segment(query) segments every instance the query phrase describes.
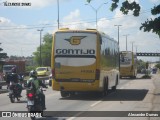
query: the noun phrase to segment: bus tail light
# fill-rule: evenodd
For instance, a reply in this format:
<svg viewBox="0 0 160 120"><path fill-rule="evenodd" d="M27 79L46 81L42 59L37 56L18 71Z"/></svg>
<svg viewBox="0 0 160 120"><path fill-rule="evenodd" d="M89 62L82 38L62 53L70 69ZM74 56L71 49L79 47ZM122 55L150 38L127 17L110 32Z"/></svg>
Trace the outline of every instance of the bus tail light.
<svg viewBox="0 0 160 120"><path fill-rule="evenodd" d="M97 80L99 80L100 76L100 69L96 69L96 73L95 78Z"/></svg>

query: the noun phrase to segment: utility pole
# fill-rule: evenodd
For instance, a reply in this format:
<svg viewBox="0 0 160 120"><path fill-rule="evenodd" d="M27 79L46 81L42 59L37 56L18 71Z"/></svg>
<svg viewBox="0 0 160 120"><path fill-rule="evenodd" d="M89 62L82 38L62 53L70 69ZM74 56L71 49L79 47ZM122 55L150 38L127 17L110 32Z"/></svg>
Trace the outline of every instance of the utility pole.
<svg viewBox="0 0 160 120"><path fill-rule="evenodd" d="M131 42L132 46L132 53L133 51L133 44L136 42L133 41Z"/></svg>
<svg viewBox="0 0 160 120"><path fill-rule="evenodd" d="M122 35L126 37L126 52L127 50L127 38L129 34L125 34L127 35Z"/></svg>
<svg viewBox="0 0 160 120"><path fill-rule="evenodd" d="M42 66L42 62L41 51L41 38L43 29L39 29L36 31L40 31L40 66Z"/></svg>
<svg viewBox="0 0 160 120"><path fill-rule="evenodd" d="M135 48L136 46L136 54L137 52L137 48L138 46L136 44Z"/></svg>

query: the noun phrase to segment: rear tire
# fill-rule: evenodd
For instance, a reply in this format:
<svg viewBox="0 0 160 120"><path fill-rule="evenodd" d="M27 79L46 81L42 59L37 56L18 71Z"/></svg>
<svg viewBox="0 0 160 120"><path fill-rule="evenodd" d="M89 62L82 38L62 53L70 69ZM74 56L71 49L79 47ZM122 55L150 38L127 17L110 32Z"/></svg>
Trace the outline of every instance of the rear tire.
<svg viewBox="0 0 160 120"><path fill-rule="evenodd" d="M11 103L14 103L15 102L15 98L14 94L10 94L9 97L10 95L10 99Z"/></svg>
<svg viewBox="0 0 160 120"><path fill-rule="evenodd" d="M116 78L115 86L112 87L112 90L115 91L116 91L118 83L118 75Z"/></svg>
<svg viewBox="0 0 160 120"><path fill-rule="evenodd" d="M105 96L108 94L108 80L104 80L103 89L102 94L101 92L103 98Z"/></svg>
<svg viewBox="0 0 160 120"><path fill-rule="evenodd" d="M34 106L28 106L28 110L31 114L32 113L36 110L34 110ZM35 117L31 117L31 120L35 120L36 118Z"/></svg>
<svg viewBox="0 0 160 120"><path fill-rule="evenodd" d="M70 92L69 95L70 97L74 97L76 93L74 92Z"/></svg>
<svg viewBox="0 0 160 120"><path fill-rule="evenodd" d="M52 80L49 80L49 86L52 86Z"/></svg>

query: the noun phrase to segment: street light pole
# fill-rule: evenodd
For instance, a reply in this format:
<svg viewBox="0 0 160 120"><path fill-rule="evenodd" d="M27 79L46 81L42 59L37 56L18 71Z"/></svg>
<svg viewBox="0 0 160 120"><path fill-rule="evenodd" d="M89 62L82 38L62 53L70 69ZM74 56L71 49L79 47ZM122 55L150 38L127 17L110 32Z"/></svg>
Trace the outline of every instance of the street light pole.
<svg viewBox="0 0 160 120"><path fill-rule="evenodd" d="M118 57L119 67L119 72L120 70L120 52L119 39L119 26L123 26L121 25L113 25L118 27L118 49L119 53Z"/></svg>
<svg viewBox="0 0 160 120"><path fill-rule="evenodd" d="M134 41L131 42L132 46L132 53L133 51L133 47Z"/></svg>
<svg viewBox="0 0 160 120"><path fill-rule="evenodd" d="M119 27L123 25L113 25L118 27L118 46L119 44Z"/></svg>
<svg viewBox="0 0 160 120"><path fill-rule="evenodd" d="M106 3L102 3L97 9L95 8L90 4L86 4L84 5L88 5L95 11L96 15L96 29L98 29L97 21L97 17L98 11L104 4L108 4Z"/></svg>
<svg viewBox="0 0 160 120"><path fill-rule="evenodd" d="M57 17L58 26L58 30L59 28L59 0L57 0L57 7L58 17L57 15L58 19Z"/></svg>
<svg viewBox="0 0 160 120"><path fill-rule="evenodd" d="M130 34L127 34L122 36L126 36L126 52L127 50L127 36Z"/></svg>
<svg viewBox="0 0 160 120"><path fill-rule="evenodd" d="M137 52L137 48L138 46L136 44L135 48L136 46L136 54Z"/></svg>
<svg viewBox="0 0 160 120"><path fill-rule="evenodd" d="M40 31L40 66L42 66L42 62L41 51L41 37L43 29L39 29L36 31Z"/></svg>

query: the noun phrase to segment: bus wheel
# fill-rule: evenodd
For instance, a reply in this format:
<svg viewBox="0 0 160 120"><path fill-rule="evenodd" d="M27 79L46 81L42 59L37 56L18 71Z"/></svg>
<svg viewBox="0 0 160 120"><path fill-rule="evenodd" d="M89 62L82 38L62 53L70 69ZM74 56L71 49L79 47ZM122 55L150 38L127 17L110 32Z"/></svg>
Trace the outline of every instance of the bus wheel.
<svg viewBox="0 0 160 120"><path fill-rule="evenodd" d="M64 91L60 91L61 95L61 97L68 97L69 95L69 93Z"/></svg>
<svg viewBox="0 0 160 120"><path fill-rule="evenodd" d="M108 81L106 80L104 80L104 84L102 94L102 96L106 96L108 93Z"/></svg>
<svg viewBox="0 0 160 120"><path fill-rule="evenodd" d="M71 97L75 96L76 93L74 92L70 92L69 95Z"/></svg>
<svg viewBox="0 0 160 120"><path fill-rule="evenodd" d="M115 91L116 91L118 83L118 76L116 79L115 86L112 87L112 90Z"/></svg>

